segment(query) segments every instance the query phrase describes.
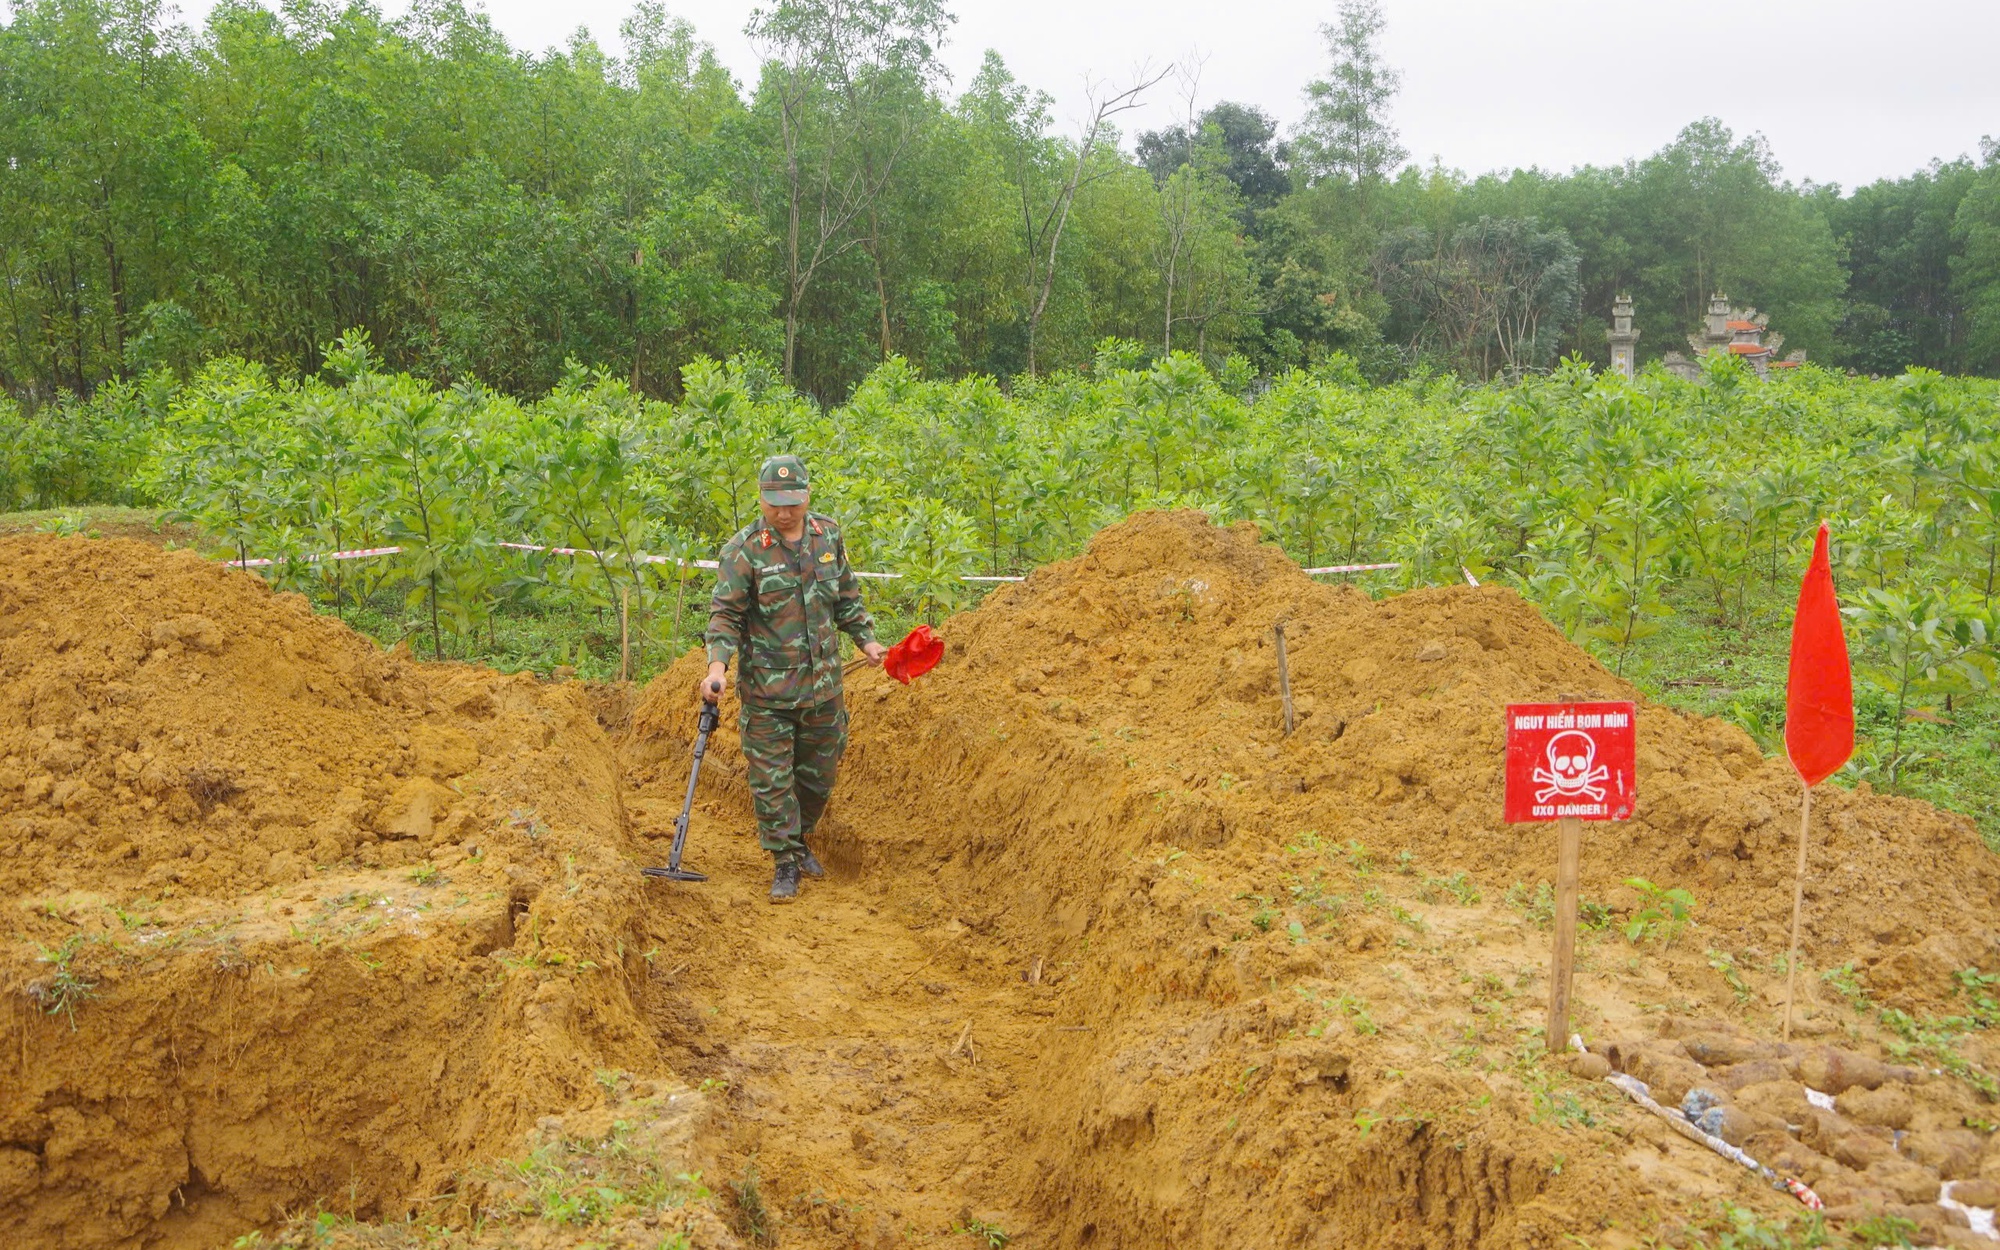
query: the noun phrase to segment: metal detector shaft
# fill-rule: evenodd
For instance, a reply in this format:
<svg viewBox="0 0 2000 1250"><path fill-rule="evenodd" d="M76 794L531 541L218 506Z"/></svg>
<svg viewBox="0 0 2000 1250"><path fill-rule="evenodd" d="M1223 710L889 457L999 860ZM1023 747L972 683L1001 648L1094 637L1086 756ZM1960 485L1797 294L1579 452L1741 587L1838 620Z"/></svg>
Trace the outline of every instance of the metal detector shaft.
<svg viewBox="0 0 2000 1250"><path fill-rule="evenodd" d="M710 734L719 726L719 710L715 704L704 702L699 718L697 736L694 743L693 762L682 811L675 822L675 830L667 868L642 868L643 875L675 880L698 882L708 880L705 874L680 868L689 827L692 806L702 762Z"/></svg>
<svg viewBox="0 0 2000 1250"><path fill-rule="evenodd" d="M698 726L698 732L693 751L693 762L682 811L676 820L675 834L670 853L669 867L678 871L684 851L699 774L710 735L717 726L719 715L716 705L704 703Z"/></svg>

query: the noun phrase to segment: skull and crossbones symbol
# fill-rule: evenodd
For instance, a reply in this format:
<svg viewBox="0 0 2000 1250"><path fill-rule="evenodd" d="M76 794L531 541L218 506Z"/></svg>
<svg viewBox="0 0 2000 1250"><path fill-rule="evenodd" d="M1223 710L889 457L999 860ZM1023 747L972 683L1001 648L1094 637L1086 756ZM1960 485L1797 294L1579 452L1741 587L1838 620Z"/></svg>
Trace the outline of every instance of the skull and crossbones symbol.
<svg viewBox="0 0 2000 1250"><path fill-rule="evenodd" d="M1531 780L1546 788L1536 791L1535 801L1540 804L1559 794L1571 798L1585 795L1594 801L1601 801L1606 793L1599 783L1609 778L1608 766L1595 765L1595 744L1590 735L1574 730L1557 733L1549 742L1546 749L1548 768L1536 767Z"/></svg>

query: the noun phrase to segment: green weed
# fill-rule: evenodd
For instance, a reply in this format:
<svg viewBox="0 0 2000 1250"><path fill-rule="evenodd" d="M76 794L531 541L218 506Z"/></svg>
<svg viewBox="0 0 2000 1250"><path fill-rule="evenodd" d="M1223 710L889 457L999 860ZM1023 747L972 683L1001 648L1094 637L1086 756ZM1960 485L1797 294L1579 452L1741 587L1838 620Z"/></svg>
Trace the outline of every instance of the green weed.
<svg viewBox="0 0 2000 1250"><path fill-rule="evenodd" d="M2000 1008L1991 991L2000 983L2000 973L1984 974L1976 966L1954 972L1955 992L1967 999L1971 1018L1982 1028L1991 1027L2000 1020Z"/></svg>
<svg viewBox="0 0 2000 1250"><path fill-rule="evenodd" d="M1296 855L1322 855L1327 853L1328 845L1317 831L1305 831L1286 847L1288 853Z"/></svg>
<svg viewBox="0 0 2000 1250"><path fill-rule="evenodd" d="M65 511L40 522L35 526L36 532L64 536L76 536L81 535L95 538L100 536L94 528L87 514L73 511Z"/></svg>
<svg viewBox="0 0 2000 1250"><path fill-rule="evenodd" d="M959 1223L955 1223L951 1230L953 1234L970 1236L978 1244L989 1250L1001 1250L1012 1240L1012 1236L998 1224L975 1218Z"/></svg>
<svg viewBox="0 0 2000 1250"><path fill-rule="evenodd" d="M1820 980L1839 993L1851 1006L1863 1010L1867 1004L1866 994L1852 962L1822 972Z"/></svg>
<svg viewBox="0 0 2000 1250"><path fill-rule="evenodd" d="M1752 996L1752 990L1744 979L1734 957L1726 952L1711 948L1705 952L1709 966L1723 976L1734 994L1738 1005L1746 1004Z"/></svg>
<svg viewBox="0 0 2000 1250"><path fill-rule="evenodd" d="M1568 1129L1595 1127L1598 1120L1574 1093L1562 1087L1559 1076L1522 1064L1524 1082L1528 1084L1531 1094L1530 1123L1552 1123L1561 1128Z"/></svg>
<svg viewBox="0 0 2000 1250"><path fill-rule="evenodd" d="M1531 890L1525 883L1518 882L1510 886L1504 898L1506 905L1520 912L1524 919L1540 928L1552 928L1554 921L1555 903L1554 890L1550 883L1543 881Z"/></svg>
<svg viewBox="0 0 2000 1250"><path fill-rule="evenodd" d="M1905 1217L1886 1214L1879 1214L1857 1222L1848 1231L1858 1244L1869 1247L1912 1247L1920 1228L1916 1222Z"/></svg>
<svg viewBox="0 0 2000 1250"><path fill-rule="evenodd" d="M1379 1027L1370 1015L1365 999L1344 992L1329 1005L1335 1012L1346 1016L1357 1034L1366 1035L1376 1035L1379 1031Z"/></svg>
<svg viewBox="0 0 2000 1250"><path fill-rule="evenodd" d="M538 813L533 809L516 808L511 811L508 821L509 825L519 830L532 840L538 840L549 832L549 828L540 818Z"/></svg>
<svg viewBox="0 0 2000 1250"><path fill-rule="evenodd" d="M1448 877L1429 876L1418 889L1417 896L1423 902L1436 903L1448 894L1461 906L1473 906L1481 900L1481 893L1469 880L1467 873L1461 870Z"/></svg>
<svg viewBox="0 0 2000 1250"><path fill-rule="evenodd" d="M77 1031L75 1012L77 1006L95 996L96 982L86 979L74 964L75 957L87 939L81 934L69 936L54 950L37 943L37 962L51 967L52 971L47 978L32 983L27 990L29 997L39 1003L46 1014L65 1016L73 1032Z"/></svg>
<svg viewBox="0 0 2000 1250"><path fill-rule="evenodd" d="M1822 1216L1814 1212L1792 1219L1768 1220L1755 1211L1725 1204L1719 1216L1697 1235L1696 1244L1703 1250L1816 1250L1837 1245ZM1885 1243L1862 1240L1859 1245L1874 1247Z"/></svg>
<svg viewBox="0 0 2000 1250"><path fill-rule="evenodd" d="M1843 996L1854 1011L1872 1015L1895 1036L1884 1046L1898 1062L1920 1057L1959 1079L1991 1101L2000 1102L2000 1079L1971 1062L1959 1050L1958 1043L1970 1032L1990 1026L1992 1003L1983 993L1991 981L1975 968L1954 973L1956 992L1972 996L1972 1014L1961 1016L1914 1015L1900 1009L1876 1004L1867 995L1851 962L1821 973L1821 979Z"/></svg>
<svg viewBox="0 0 2000 1250"><path fill-rule="evenodd" d="M768 1246L775 1243L775 1234L771 1224L771 1216L761 1191L758 1165L754 1157L746 1163L742 1181L731 1183L730 1187L737 1200L737 1233L756 1244Z"/></svg>
<svg viewBox="0 0 2000 1250"><path fill-rule="evenodd" d="M1650 939L1656 939L1667 948L1691 921L1691 914L1696 904L1693 894L1684 888L1658 886L1642 877L1627 878L1625 884L1640 894L1640 904L1626 923L1624 933L1629 942L1635 945Z"/></svg>
<svg viewBox="0 0 2000 1250"><path fill-rule="evenodd" d="M1294 903L1300 907L1330 918L1341 916L1345 908L1344 896L1327 892L1320 874L1316 870L1311 878L1292 877L1288 879L1289 889Z"/></svg>

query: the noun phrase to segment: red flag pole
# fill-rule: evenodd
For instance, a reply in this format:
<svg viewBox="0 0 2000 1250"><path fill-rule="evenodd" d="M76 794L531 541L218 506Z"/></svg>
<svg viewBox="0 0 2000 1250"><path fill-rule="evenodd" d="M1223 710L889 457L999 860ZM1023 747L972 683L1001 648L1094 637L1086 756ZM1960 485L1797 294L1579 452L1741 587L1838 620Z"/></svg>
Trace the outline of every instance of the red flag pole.
<svg viewBox="0 0 2000 1250"><path fill-rule="evenodd" d="M1782 1039L1789 1043L1792 1030L1794 995L1802 913L1803 887L1806 873L1811 804L1811 784L1802 784L1802 808L1789 949L1787 960L1787 979Z"/></svg>
<svg viewBox="0 0 2000 1250"><path fill-rule="evenodd" d="M1786 750L1802 782L1801 820L1787 974L1783 1039L1791 1039L1810 826L1812 786L1838 770L1852 753L1854 726L1850 665L1830 568L1828 526L1820 523L1812 558L1802 582L1792 637L1787 689Z"/></svg>

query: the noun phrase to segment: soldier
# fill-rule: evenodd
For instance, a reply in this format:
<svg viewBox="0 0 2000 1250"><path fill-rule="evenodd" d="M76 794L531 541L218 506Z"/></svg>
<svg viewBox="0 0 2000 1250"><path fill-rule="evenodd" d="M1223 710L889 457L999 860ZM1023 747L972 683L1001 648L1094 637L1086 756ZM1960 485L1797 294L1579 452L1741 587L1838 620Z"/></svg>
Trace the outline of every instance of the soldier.
<svg viewBox="0 0 2000 1250"><path fill-rule="evenodd" d="M876 665L886 650L876 640L836 521L807 510L810 492L806 470L798 456L780 455L767 459L758 471L762 519L739 532L722 547L707 637L710 664L700 695L710 704L720 699L730 658L737 658L741 744L757 819L760 845L775 857L771 902L788 903L797 898L801 872L818 879L825 871L807 843L834 785L837 765L846 745L847 716L842 700L842 665L836 632L845 632Z"/></svg>

